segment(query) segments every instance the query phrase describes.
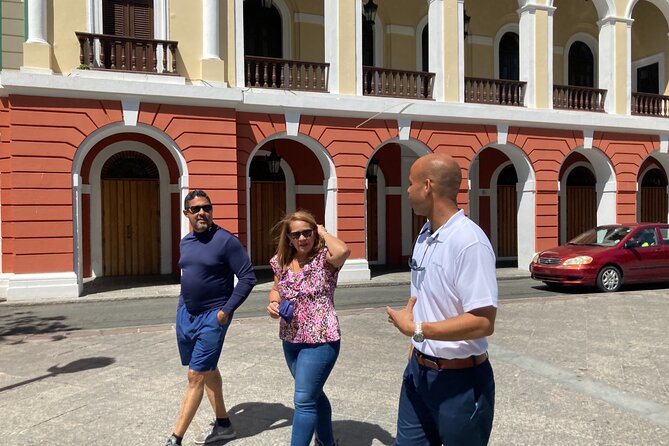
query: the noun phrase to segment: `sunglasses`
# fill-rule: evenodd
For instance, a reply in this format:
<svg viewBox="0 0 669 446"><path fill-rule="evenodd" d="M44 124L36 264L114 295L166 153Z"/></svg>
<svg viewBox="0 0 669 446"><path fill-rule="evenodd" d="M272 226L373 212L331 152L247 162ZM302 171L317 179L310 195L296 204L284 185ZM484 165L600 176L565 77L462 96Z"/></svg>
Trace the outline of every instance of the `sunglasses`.
<svg viewBox="0 0 669 446"><path fill-rule="evenodd" d="M305 238L309 238L311 237L313 233L313 229L309 229L307 230L291 232L287 234L289 238L293 240L297 240L302 236Z"/></svg>
<svg viewBox="0 0 669 446"><path fill-rule="evenodd" d="M204 210L206 214L207 213L211 213L213 207L210 203L205 205L199 206L191 206L186 208L186 212L187 211L192 214L197 214L201 211L199 210Z"/></svg>

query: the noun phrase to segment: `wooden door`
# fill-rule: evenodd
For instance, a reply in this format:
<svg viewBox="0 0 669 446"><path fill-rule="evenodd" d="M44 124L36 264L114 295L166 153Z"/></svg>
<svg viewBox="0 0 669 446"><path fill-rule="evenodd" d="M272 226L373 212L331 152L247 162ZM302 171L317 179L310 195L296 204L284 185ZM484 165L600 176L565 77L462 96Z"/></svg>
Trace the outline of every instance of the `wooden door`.
<svg viewBox="0 0 669 446"><path fill-rule="evenodd" d="M667 210L668 202L666 188L666 186L655 187L645 186L641 186L640 197L640 211L639 222L663 223L667 223L668 208Z"/></svg>
<svg viewBox="0 0 669 446"><path fill-rule="evenodd" d="M567 242L588 229L594 228L597 224L597 196L595 186L567 186Z"/></svg>
<svg viewBox="0 0 669 446"><path fill-rule="evenodd" d="M103 276L147 275L160 273L160 204L159 181L140 179L103 179L102 183L103 261Z"/></svg>
<svg viewBox="0 0 669 446"><path fill-rule="evenodd" d="M105 64L106 68L122 70L152 72L155 64L155 49L150 42L154 37L153 0L105 0L103 10L103 28L105 34L114 36L134 38L140 40L118 40L105 50Z"/></svg>
<svg viewBox="0 0 669 446"><path fill-rule="evenodd" d="M367 226L366 230L367 236L367 261L378 261L378 199L377 192L378 188L376 182L368 182L367 199Z"/></svg>
<svg viewBox="0 0 669 446"><path fill-rule="evenodd" d="M270 229L284 216L286 208L286 200L285 183L281 182L265 181L251 181L250 197L251 239L251 260L254 265L268 265L269 261L276 251L276 244Z"/></svg>
<svg viewBox="0 0 669 446"><path fill-rule="evenodd" d="M416 240L421 229L422 228L426 221L426 217L415 214L412 209L412 229L411 227L412 235L412 243ZM434 228L432 229L436 229L438 228Z"/></svg>
<svg viewBox="0 0 669 446"><path fill-rule="evenodd" d="M517 257L517 197L515 185L498 185L497 194L497 258Z"/></svg>

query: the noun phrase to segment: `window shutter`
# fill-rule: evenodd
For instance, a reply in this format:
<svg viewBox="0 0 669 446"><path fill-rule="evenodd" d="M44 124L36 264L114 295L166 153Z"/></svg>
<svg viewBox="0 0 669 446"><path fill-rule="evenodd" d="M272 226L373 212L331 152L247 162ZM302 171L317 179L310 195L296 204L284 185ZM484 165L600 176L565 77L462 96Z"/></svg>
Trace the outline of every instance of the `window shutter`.
<svg viewBox="0 0 669 446"><path fill-rule="evenodd" d="M153 4L152 0L104 0L103 5L103 32L110 35L134 37L145 39L153 39Z"/></svg>
<svg viewBox="0 0 669 446"><path fill-rule="evenodd" d="M135 0L132 5L130 21L131 25L131 36L144 39L154 39L153 26L153 15L152 0Z"/></svg>

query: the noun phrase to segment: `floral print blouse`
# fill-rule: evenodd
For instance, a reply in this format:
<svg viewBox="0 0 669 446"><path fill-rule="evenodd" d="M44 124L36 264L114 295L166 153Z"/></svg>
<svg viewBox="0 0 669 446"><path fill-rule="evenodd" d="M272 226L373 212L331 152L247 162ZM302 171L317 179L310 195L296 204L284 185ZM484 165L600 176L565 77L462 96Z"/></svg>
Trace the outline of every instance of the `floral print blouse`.
<svg viewBox="0 0 669 446"><path fill-rule="evenodd" d="M289 324L281 317L279 335L282 340L293 343L322 343L340 340L340 331L339 322L334 307L334 293L336 285L338 272L333 272L326 262L328 250L326 246L299 272L295 273L289 268L281 272L276 255L269 261L274 273L278 278L278 291L282 300L288 300L294 303L293 319Z"/></svg>

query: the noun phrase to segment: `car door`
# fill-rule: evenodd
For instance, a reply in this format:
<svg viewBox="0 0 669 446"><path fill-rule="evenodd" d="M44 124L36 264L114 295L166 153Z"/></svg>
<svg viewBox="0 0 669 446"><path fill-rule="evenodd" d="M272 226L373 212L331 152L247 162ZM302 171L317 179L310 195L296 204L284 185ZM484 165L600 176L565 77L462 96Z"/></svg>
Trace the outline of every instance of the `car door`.
<svg viewBox="0 0 669 446"><path fill-rule="evenodd" d="M662 276L665 262L663 256L665 253L665 248L660 239L656 227L644 227L636 230L627 241L625 245L626 266L624 266L625 282L651 281L658 280L658 276Z"/></svg>
<svg viewBox="0 0 669 446"><path fill-rule="evenodd" d="M661 250L660 261L659 259L660 266L659 270L660 274L659 280L665 281L669 281L669 226L664 225L662 226L658 226L659 240Z"/></svg>

